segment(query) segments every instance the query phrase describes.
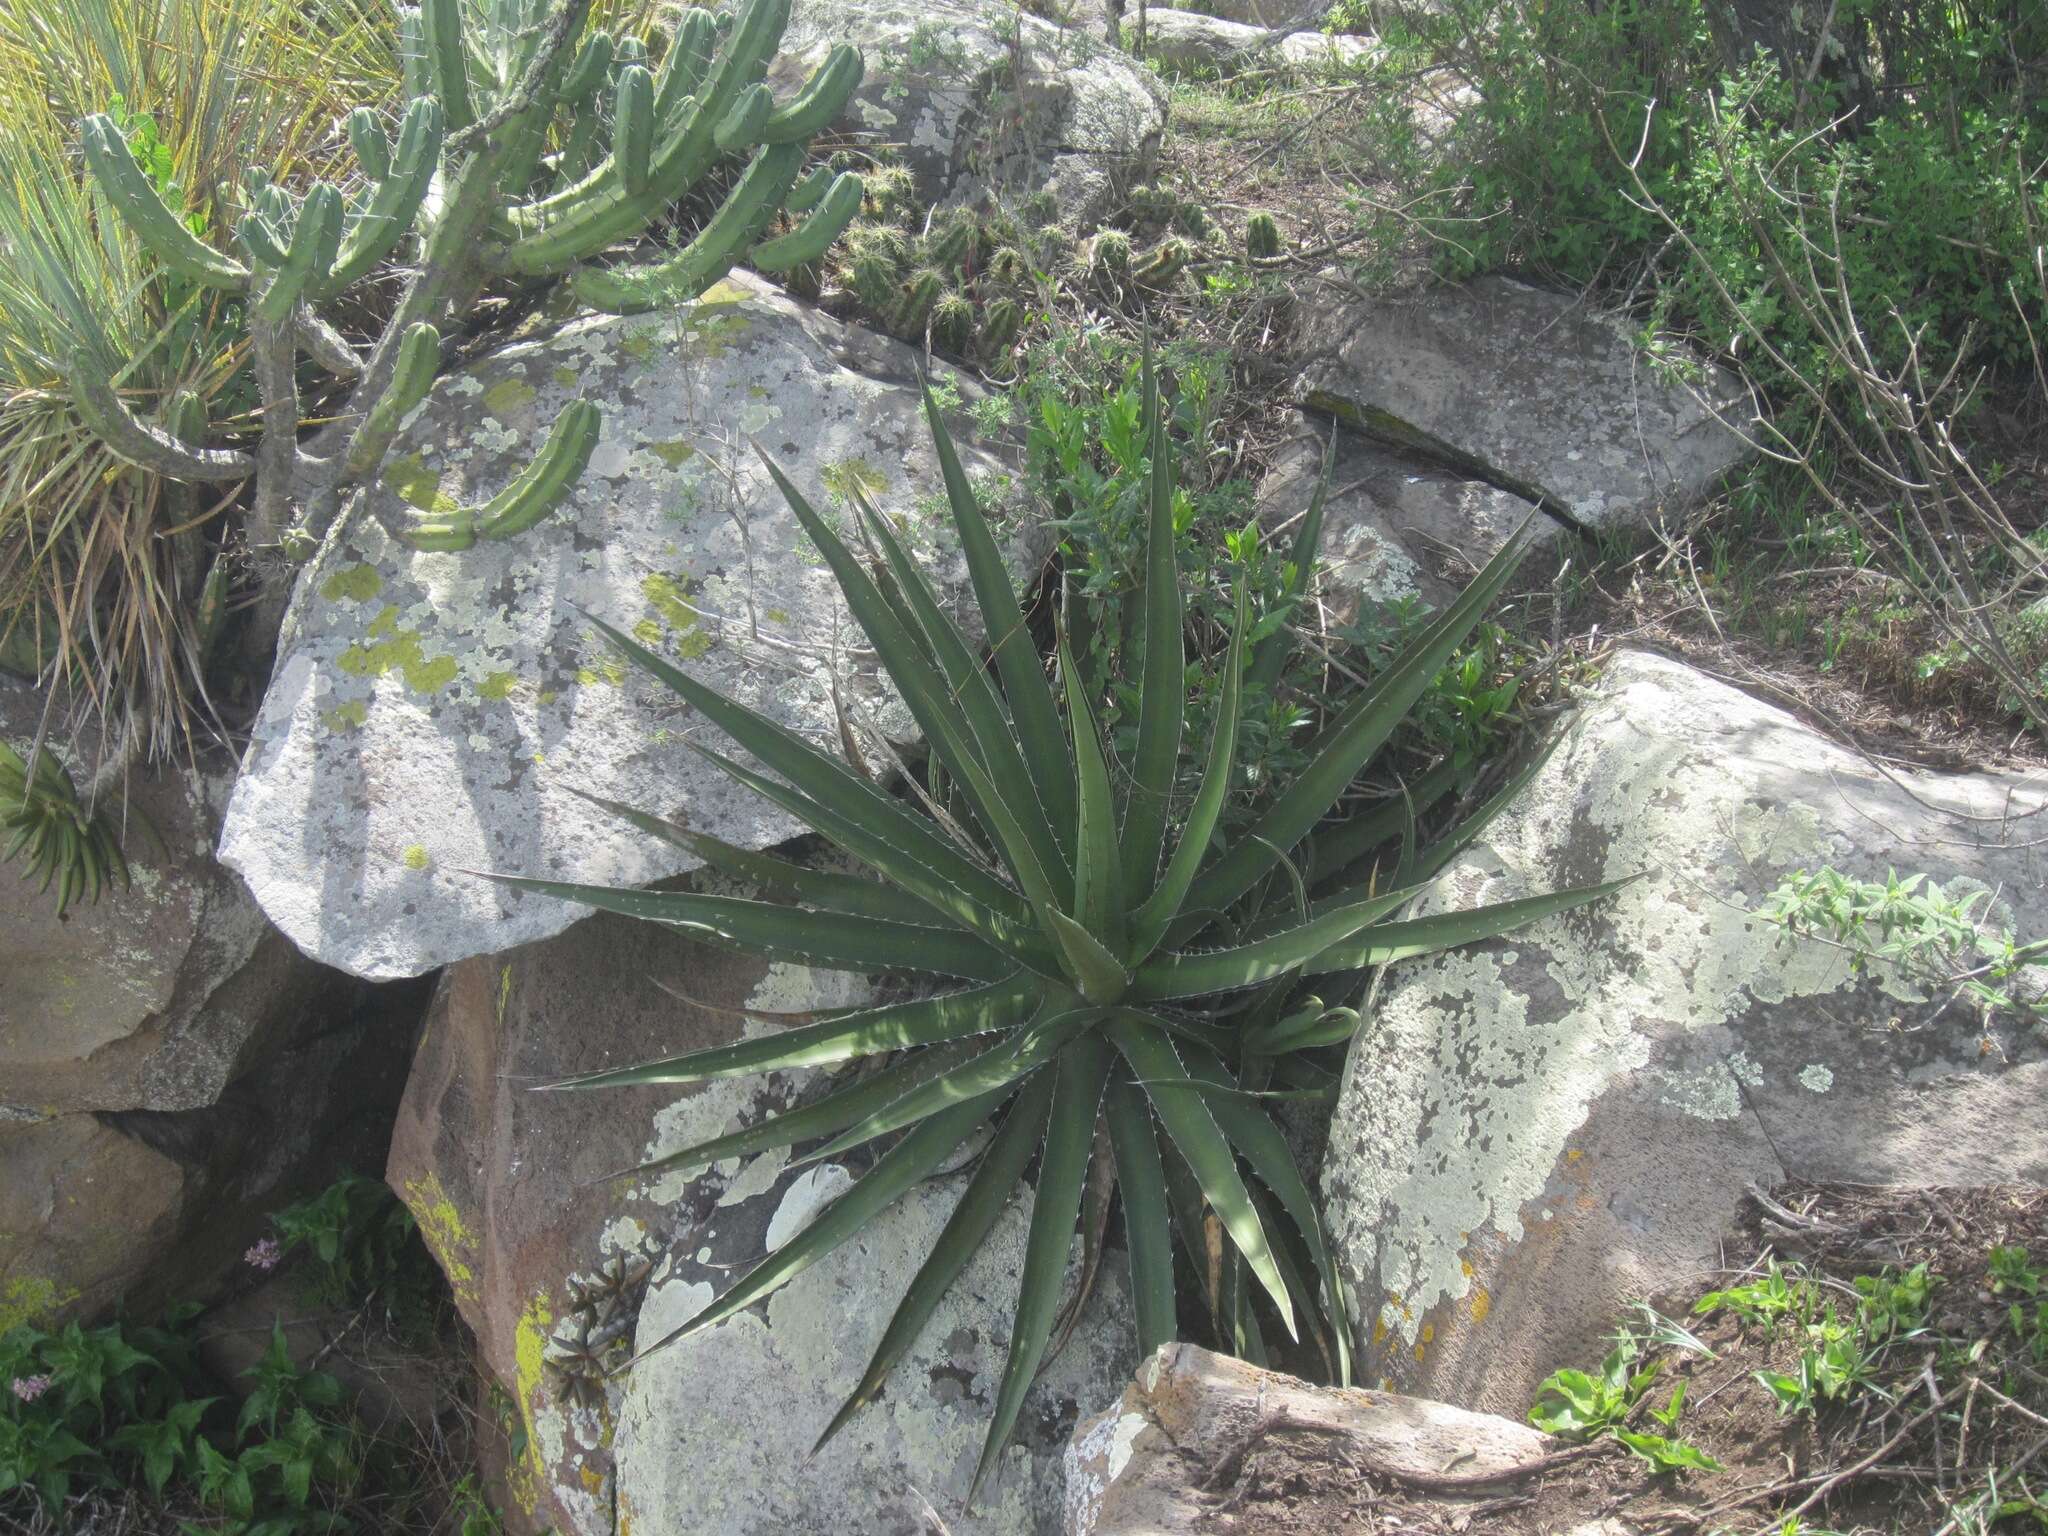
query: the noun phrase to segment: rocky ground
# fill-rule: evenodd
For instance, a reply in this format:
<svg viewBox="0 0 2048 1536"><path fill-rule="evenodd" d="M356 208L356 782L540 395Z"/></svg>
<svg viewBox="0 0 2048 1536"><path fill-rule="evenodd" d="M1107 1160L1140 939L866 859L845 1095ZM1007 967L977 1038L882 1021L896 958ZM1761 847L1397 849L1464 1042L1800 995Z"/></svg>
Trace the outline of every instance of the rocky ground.
<svg viewBox="0 0 2048 1536"><path fill-rule="evenodd" d="M1720 420L1744 408L1735 379L1705 367L1688 384L1645 368L1627 325L1579 296L1507 275L1436 288L1397 239L1374 285L1340 267L1363 195L1398 229L1400 200L1347 133L1363 107L1326 73L1371 42L1152 9L1148 69L1089 26L935 0L916 7L804 0L789 59L851 37L871 62L841 135L906 167L923 201L1043 194L1075 246L1114 220L1152 239L1194 204L1236 238L1250 212L1278 209L1286 248L1236 290L1189 283L1173 301L1074 300L1081 321L1128 333L1149 322L1232 351L1227 457L1274 533L1292 524L1332 454L1322 623L1407 595L1440 604L1526 518L1542 543L1506 606L1527 723L1557 737L1548 761L1422 900L1431 909L1634 875L1616 901L1384 974L1327 1129L1319 1191L1353 1299L1360 1390L1340 1393L1182 1345L1139 1363L1116 1264L1032 1397L1019 1438L973 1511L964 1509L1029 1204L1018 1201L879 1404L813 1460L818 1422L861 1371L895 1286L944 1221L963 1175L939 1177L771 1302L621 1375L618 1349L664 1336L851 1180L854 1164L791 1168L786 1152L611 1177L798 1100L809 1073L585 1097L525 1091L537 1083L740 1035L749 1014L849 1005L869 983L717 952L675 934L485 885L476 867L629 883L702 879L678 851L630 834L568 789L642 805L754 848L787 842L796 824L734 792L586 621L602 617L800 732L830 739L848 712L907 750L911 731L782 502L744 448L758 438L824 501L852 480L886 501L944 594L963 584L913 386L927 365L953 381L972 471L994 485L1019 472L1014 433L969 430L998 377L868 328L848 292L803 299L742 275L673 315L548 323L439 382L376 494L417 506L494 483L504 454L573 395L605 399L604 437L568 509L518 541L455 555L408 552L362 515L343 522L302 578L241 752L137 788L136 891L66 919L0 882L0 1329L203 1293L261 1233L263 1213L347 1166L381 1171L415 1216L460 1315L413 1382L345 1318L294 1343L308 1358L361 1355L395 1407L481 1458L508 1531L584 1536L1414 1531L1629 1533L1815 1525L1932 1530L1991 1474L2040 1476L2043 1350L1986 1270L1992 1248L2026 1246L2048 1266L2048 1041L2026 990L1989 1004L1958 974L1770 919L1772 894L1823 865L1874 881L1908 867L1971 905L1976 930L2024 944L2043 934L2039 763L2002 728L1919 711L1893 683L1724 631L1692 558L1702 508L1749 450ZM1666 1427L1719 1467L1657 1473L1609 1434L1575 1446L1525 1421L1555 1371L1596 1368L1629 1320L1658 1381L1619 1410L1642 1433L1681 1380L1693 1405ZM1754 1373L1796 1373L1821 1304L1856 1312L1859 1280L1925 1265L1930 1300L1863 1337L1871 1362L1855 1390L1785 1415ZM1699 1297L1761 1282L1796 1263L1808 1313L1768 1326ZM1011 557L1027 576L1048 559L1050 532L1014 519ZM0 686L0 734L35 736L36 698ZM239 1297L226 1336L271 1302ZM1938 1435L1959 1402L1968 1441Z"/></svg>

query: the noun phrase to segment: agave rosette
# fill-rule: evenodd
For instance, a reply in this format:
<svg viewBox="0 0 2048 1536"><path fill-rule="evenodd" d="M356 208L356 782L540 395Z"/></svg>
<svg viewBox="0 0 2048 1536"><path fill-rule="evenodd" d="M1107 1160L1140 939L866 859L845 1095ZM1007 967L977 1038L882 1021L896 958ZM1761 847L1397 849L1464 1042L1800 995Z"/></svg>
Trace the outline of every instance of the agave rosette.
<svg viewBox="0 0 2048 1536"><path fill-rule="evenodd" d="M1036 1186L1012 1335L975 1486L996 1462L1057 1331L1060 1297L1084 1203L1099 1223L1111 1174L1120 1196L1139 1344L1147 1352L1177 1336L1173 1234L1186 1246L1228 1343L1258 1349L1256 1298L1291 1336L1307 1328L1340 1381L1349 1377L1343 1293L1311 1193L1264 1098L1330 1084L1301 1053L1348 1039L1357 1013L1296 996L1300 978L1331 974L1350 986L1362 969L1497 933L1606 894L1600 886L1419 919L1397 916L1457 837L1389 883L1373 879L1312 899L1302 869L1338 870L1411 823L1416 803L1449 787L1447 774L1341 821L1327 820L1499 592L1522 548L1512 539L1467 591L1323 729L1306 768L1233 839L1220 838L1248 680L1271 685L1292 641L1283 625L1253 645L1242 584L1203 770L1191 799L1174 799L1187 701L1183 598L1174 560L1172 444L1148 368L1145 425L1152 446L1143 616L1135 633L1137 734L1131 761L1119 764L1063 638L1055 683L1021 620L1018 595L930 394L925 405L993 665L953 621L887 518L855 497L864 561L770 459L767 465L924 734L949 816L924 815L804 738L723 697L609 624L605 634L753 757L752 766L698 744L731 777L792 813L879 878L815 869L729 845L608 801L609 808L753 886L760 898L497 877L512 885L688 930L713 941L816 967L940 976L959 986L561 1085L671 1084L889 1058L806 1103L648 1166L690 1166L819 1139L811 1161L883 1141L870 1169L810 1224L654 1349L712 1327L781 1287L994 1126L958 1206L887 1327L861 1380L819 1439L822 1446L878 1390L993 1226L1036 1156ZM1321 495L1296 541L1293 595L1314 566ZM1114 1168L1093 1170L1101 1123Z"/></svg>

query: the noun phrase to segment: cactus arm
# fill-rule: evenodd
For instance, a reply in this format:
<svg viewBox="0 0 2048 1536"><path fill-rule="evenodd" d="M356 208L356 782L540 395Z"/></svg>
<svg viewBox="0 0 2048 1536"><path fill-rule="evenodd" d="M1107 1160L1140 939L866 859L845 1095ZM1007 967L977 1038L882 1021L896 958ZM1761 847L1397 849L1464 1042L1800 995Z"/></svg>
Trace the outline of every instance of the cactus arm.
<svg viewBox="0 0 2048 1536"><path fill-rule="evenodd" d="M264 324L274 326L285 324L312 281L330 271L338 252L344 204L339 190L329 183L316 182L304 198L284 260L253 302L254 315Z"/></svg>
<svg viewBox="0 0 2048 1536"><path fill-rule="evenodd" d="M366 176L374 182L382 180L390 174L390 145L381 128L376 112L369 107L359 106L350 113L346 122L347 135L358 161Z"/></svg>
<svg viewBox="0 0 2048 1536"><path fill-rule="evenodd" d="M418 5L404 5L399 8L397 54L401 67L401 87L406 98L414 99L434 93L434 87L427 61L423 18Z"/></svg>
<svg viewBox="0 0 2048 1536"><path fill-rule="evenodd" d="M684 101L696 92L710 66L718 41L715 21L709 11L693 7L681 18L656 76L656 116L663 121L673 121Z"/></svg>
<svg viewBox="0 0 2048 1536"><path fill-rule="evenodd" d="M758 245L747 259L757 271L774 273L817 261L860 212L865 188L860 176L848 171L835 178L819 203L800 226L778 238Z"/></svg>
<svg viewBox="0 0 2048 1536"><path fill-rule="evenodd" d="M74 406L88 427L120 458L143 469L170 479L222 483L248 478L256 469L254 458L239 451L188 447L165 429L139 419L126 407L90 353L81 348L70 357L69 387Z"/></svg>
<svg viewBox="0 0 2048 1536"><path fill-rule="evenodd" d="M803 149L789 145L762 146L715 215L682 250L664 262L646 266L611 269L583 268L572 279L572 289L585 304L607 312L623 314L688 301L723 276L779 207L802 163Z"/></svg>
<svg viewBox="0 0 2048 1536"><path fill-rule="evenodd" d="M424 552L459 551L469 549L475 543L476 533L473 517L466 509L434 520L413 523L393 530L399 539L413 549Z"/></svg>
<svg viewBox="0 0 2048 1536"><path fill-rule="evenodd" d="M302 301L295 309L292 322L298 349L325 370L338 377L351 378L361 374L362 362L345 338Z"/></svg>
<svg viewBox="0 0 2048 1536"><path fill-rule="evenodd" d="M713 141L721 150L732 151L752 146L760 141L761 131L774 107L772 91L764 84L756 83L745 88L714 130Z"/></svg>
<svg viewBox="0 0 2048 1536"><path fill-rule="evenodd" d="M835 181L835 174L828 165L820 165L798 183L785 200L785 209L792 214L802 214L808 212L818 204Z"/></svg>
<svg viewBox="0 0 2048 1536"><path fill-rule="evenodd" d="M759 137L763 142L782 143L806 140L828 127L839 115L864 76L864 61L858 48L844 43L836 45L802 90L786 104L774 110L760 128Z"/></svg>
<svg viewBox="0 0 2048 1536"><path fill-rule="evenodd" d="M469 83L461 13L462 0L423 0L420 8L422 41L433 95L440 100L449 131L457 133L471 126L476 117Z"/></svg>
<svg viewBox="0 0 2048 1536"><path fill-rule="evenodd" d="M578 399L566 407L556 419L541 449L513 481L475 513L477 535L487 539L507 539L534 526L558 506L584 472L597 442L601 424L600 412L590 401Z"/></svg>
<svg viewBox="0 0 2048 1536"><path fill-rule="evenodd" d="M282 266L288 257L288 243L280 237L272 222L262 210L250 209L237 223L234 237L254 266L275 269Z"/></svg>
<svg viewBox="0 0 2048 1536"><path fill-rule="evenodd" d="M206 244L166 206L138 164L112 120L104 114L92 114L82 123L85 158L97 185L138 241L164 264L181 275L213 287L236 291L246 290L250 274L246 268Z"/></svg>
<svg viewBox="0 0 2048 1536"><path fill-rule="evenodd" d="M387 159L387 174L380 180L368 206L342 242L331 268L312 285L316 297L332 297L368 274L411 229L426 196L439 163L444 124L439 103L429 96L413 102L402 124L395 156Z"/></svg>
<svg viewBox="0 0 2048 1536"><path fill-rule="evenodd" d="M636 196L647 191L651 179L655 88L652 75L643 65L630 65L619 72L614 101L614 124L611 159L620 184L629 195Z"/></svg>
<svg viewBox="0 0 2048 1536"><path fill-rule="evenodd" d="M432 324L418 323L407 329L399 345L395 366L384 390L369 407L363 425L344 460L345 470L353 477L366 476L375 466L366 449L359 454L357 445L376 445L376 457L381 459L382 449L407 413L424 398L439 369L439 334Z"/></svg>
<svg viewBox="0 0 2048 1536"><path fill-rule="evenodd" d="M572 108L582 108L591 101L609 73L614 55L613 39L610 33L601 29L587 35L562 82L561 95L563 104Z"/></svg>

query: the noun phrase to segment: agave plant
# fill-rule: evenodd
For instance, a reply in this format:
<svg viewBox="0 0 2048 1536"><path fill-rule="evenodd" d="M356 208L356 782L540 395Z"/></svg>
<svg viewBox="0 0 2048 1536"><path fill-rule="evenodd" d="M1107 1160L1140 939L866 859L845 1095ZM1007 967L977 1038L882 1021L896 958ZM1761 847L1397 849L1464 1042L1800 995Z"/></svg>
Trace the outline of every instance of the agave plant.
<svg viewBox="0 0 2048 1536"><path fill-rule="evenodd" d="M1036 1188L1008 1355L969 1500L1002 1451L1049 1347L1086 1190L1119 1186L1140 1346L1147 1352L1178 1335L1172 1232L1207 1271L1221 1252L1244 1281L1227 1307L1226 1330L1242 1346L1255 1326L1254 1294L1289 1335L1313 1334L1340 1380L1349 1375L1342 1288L1311 1193L1264 1101L1301 1050L1348 1039L1357 1013L1293 996L1299 977L1353 978L1361 969L1496 933L1605 894L1605 886L1403 921L1397 915L1420 885L1372 881L1312 901L1305 866L1336 870L1399 829L1412 802L1398 796L1338 823L1323 825L1496 595L1521 552L1518 536L1427 632L1328 723L1306 769L1235 837L1222 837L1247 683L1277 678L1292 639L1278 626L1255 645L1242 584L1205 762L1191 797L1175 797L1187 695L1183 600L1174 557L1172 448L1148 364L1143 395L1151 452L1143 618L1135 632L1136 752L1119 763L1062 633L1055 685L1021 619L1018 596L929 392L925 406L993 663L950 617L888 518L855 498L864 560L764 453L769 472L817 548L929 743L932 815L922 814L810 742L732 702L609 625L608 638L753 756L751 765L699 746L729 776L797 816L880 878L803 868L604 802L641 828L750 883L763 898L625 889L499 876L510 885L685 929L714 942L828 969L917 972L959 983L926 995L557 1086L676 1084L882 1057L887 1063L775 1117L647 1166L693 1165L822 1138L809 1159L836 1158L888 1138L869 1170L811 1224L654 1349L712 1327L768 1295L839 1245L988 1126L991 1137L952 1217L908 1288L855 1390L821 1433L820 1446L877 1392L991 1229L1036 1156ZM1313 566L1321 497L1297 541L1293 596ZM1114 1170L1089 1170L1106 1143Z"/></svg>

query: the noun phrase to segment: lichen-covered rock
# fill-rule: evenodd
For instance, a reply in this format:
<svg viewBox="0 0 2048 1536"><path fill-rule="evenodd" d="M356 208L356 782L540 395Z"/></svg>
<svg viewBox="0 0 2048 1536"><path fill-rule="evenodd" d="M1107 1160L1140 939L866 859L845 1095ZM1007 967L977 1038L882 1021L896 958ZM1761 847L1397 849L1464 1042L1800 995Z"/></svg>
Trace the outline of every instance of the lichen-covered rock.
<svg viewBox="0 0 2048 1536"><path fill-rule="evenodd" d="M1464 284L1361 298L1315 290L1303 311L1295 346L1304 363L1298 386L1304 403L1360 431L1427 454L1588 527L1643 524L1701 498L1750 451L1702 399L1738 423L1749 419L1747 397L1732 376L1709 365L1693 386L1660 374L1632 340L1624 323L1589 309L1585 299L1490 275Z"/></svg>
<svg viewBox="0 0 2048 1536"><path fill-rule="evenodd" d="M587 615L612 622L773 720L824 741L838 741L832 682L839 675L853 710L907 734L830 576L748 444L756 439L828 514L856 484L899 522L949 598L966 594L966 571L944 503L909 349L840 325L752 280L731 279L679 310L631 319L586 318L439 381L398 441L375 495L397 510L491 496L522 464L557 412L573 398L603 403L603 431L586 474L563 506L530 532L456 553L412 553L357 508L302 575L222 838L221 858L241 872L266 912L307 953L359 976L403 976L559 933L580 911L554 898L520 895L457 871L484 870L636 885L678 873L693 862L569 792L571 787L679 818L698 829L757 848L795 835L798 825L691 750L702 725L675 695L631 666L593 630ZM1000 461L964 447L970 474L1000 478Z"/></svg>
<svg viewBox="0 0 2048 1536"><path fill-rule="evenodd" d="M1248 69L1333 70L1352 66L1371 54L1374 45L1362 38L1328 34L1313 28L1293 29L1282 23L1264 26L1191 11L1152 7L1145 12L1145 55L1173 71L1226 76Z"/></svg>
<svg viewBox="0 0 2048 1536"><path fill-rule="evenodd" d="M1337 440L1324 507L1321 585L1329 614L1339 625L1354 621L1363 606L1417 596L1430 607L1443 607L1533 512L1531 532L1538 545L1556 542L1563 526L1511 492L1400 456L1344 429L1305 419L1300 432L1279 449L1260 484L1258 502L1260 523L1286 544L1314 495L1324 469L1326 437L1333 431Z"/></svg>
<svg viewBox="0 0 2048 1536"><path fill-rule="evenodd" d="M78 903L60 920L53 897L17 878L20 866L0 866L0 1115L40 1116L94 1110L188 1110L213 1104L275 1026L295 1020L329 983L267 923L235 874L214 863L210 854L230 776L217 761L209 768L131 772L107 813L120 829L133 876L132 889L113 888L97 904ZM44 695L27 685L0 680L0 737L26 756L43 717ZM89 726L71 743L54 730L45 749L63 754L77 784L88 782L100 743Z"/></svg>
<svg viewBox="0 0 2048 1536"><path fill-rule="evenodd" d="M812 1460L813 1442L858 1380L910 1277L929 1253L967 1181L961 1174L922 1184L858 1235L756 1308L643 1360L628 1376L617 1439L620 1528L698 1536L779 1536L785 1532L832 1532L834 1536L901 1536L931 1529L920 1520L920 1500L929 1501L952 1536L1050 1536L1061 1528L1064 1447L1076 1423L1111 1401L1136 1361L1132 1315L1120 1262L1112 1255L1071 1339L1027 1396L1016 1435L969 1511L961 1507L985 1436L1010 1332L1030 1210L1029 1190L1021 1190L876 1399ZM738 1180L762 1192L713 1212L703 1231L658 1275L638 1320L638 1347L647 1347L703 1308L736 1277L732 1267L797 1230L848 1177L835 1163L786 1174L779 1158L760 1174L747 1167Z"/></svg>
<svg viewBox="0 0 2048 1536"><path fill-rule="evenodd" d="M525 1431L525 1453L509 1470L506 1513L518 1530L610 1536L611 1420L620 1385L579 1404L544 1363L550 1339L577 1311L568 1283L618 1257L658 1259L740 1184L738 1163L624 1181L605 1177L643 1161L657 1145L688 1146L786 1101L799 1079L790 1073L692 1086L613 1089L583 1093L533 1091L562 1077L729 1042L744 1027L734 1009L793 1011L859 1001L867 985L857 978L780 965L695 943L663 926L600 913L547 940L450 966L439 983L393 1135L386 1179L413 1211L451 1286L487 1370L514 1400Z"/></svg>
<svg viewBox="0 0 2048 1536"><path fill-rule="evenodd" d="M1241 1449L1262 1421L1284 1420L1326 1428L1330 1459L1436 1477L1451 1465L1466 1474L1499 1472L1529 1463L1557 1447L1556 1441L1521 1422L1391 1393L1320 1386L1188 1344L1166 1344L1141 1365L1115 1406L1077 1428L1067 1454L1064 1536L1186 1536L1231 1528L1218 1522L1225 1494L1204 1484ZM1256 1482L1249 1499L1229 1498L1232 1516L1265 1530L1263 1519L1285 1519L1294 1489Z"/></svg>
<svg viewBox="0 0 2048 1536"><path fill-rule="evenodd" d="M1023 10L992 11L969 0L797 0L770 83L800 83L835 44L852 42L865 53L866 75L837 126L897 148L926 202L969 201L985 193L1013 196L1045 192L1069 228L1090 228L1120 188L1148 175L1165 126L1164 96L1156 81L1129 57L1083 30L1063 28Z"/></svg>
<svg viewBox="0 0 2048 1536"><path fill-rule="evenodd" d="M1518 800L1431 888L1424 909L1464 907L1641 873L1618 897L1480 945L1396 967L1348 1061L1322 1176L1327 1220L1356 1301L1362 1377L1478 1408L1519 1415L1552 1369L1597 1361L1614 1320L1637 1298L1696 1285L1718 1268L1718 1244L1752 1181L1768 1187L1789 1177L1885 1184L2035 1183L2048 1179L2048 1039L2037 1026L1945 1003L1880 962L1859 977L1842 947L1795 939L1758 915L1759 900L1793 872L1831 866L1859 879L1922 871L1952 894L1988 893L1987 920L2033 940L2048 932L2041 852L2024 829L2044 798L2038 782L1998 773L1956 777L1880 770L1777 709L1660 656L1624 651L1566 729L1561 745Z"/></svg>

